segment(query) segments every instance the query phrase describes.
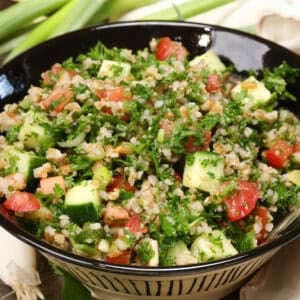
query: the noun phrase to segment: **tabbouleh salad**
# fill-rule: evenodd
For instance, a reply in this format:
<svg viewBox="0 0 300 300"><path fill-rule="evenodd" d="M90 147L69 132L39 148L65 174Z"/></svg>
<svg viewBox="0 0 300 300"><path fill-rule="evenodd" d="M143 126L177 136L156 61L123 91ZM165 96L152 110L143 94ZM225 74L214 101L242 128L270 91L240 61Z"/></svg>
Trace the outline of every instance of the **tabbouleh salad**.
<svg viewBox="0 0 300 300"><path fill-rule="evenodd" d="M107 48L100 42L86 53L56 64L42 74L40 86L31 86L23 101L6 105L0 115L0 184L1 210L2 214L20 224L35 235L53 245L74 253L110 263L152 266L174 266L212 261L247 251L264 242L277 222L299 203L300 181L300 123L293 113L279 107L278 102L297 99L286 90L287 83L295 81L300 72L284 63L273 70L264 69L259 75L253 72L242 78L236 75L233 67L225 66L218 56L210 51L191 59L182 44L167 37L150 40L150 47L134 53L129 49Z"/></svg>

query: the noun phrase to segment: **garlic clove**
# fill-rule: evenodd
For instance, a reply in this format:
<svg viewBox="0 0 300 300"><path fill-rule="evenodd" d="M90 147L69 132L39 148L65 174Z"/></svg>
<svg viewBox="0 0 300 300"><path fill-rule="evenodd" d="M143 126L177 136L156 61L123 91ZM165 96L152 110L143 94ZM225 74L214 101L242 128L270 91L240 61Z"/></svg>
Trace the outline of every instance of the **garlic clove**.
<svg viewBox="0 0 300 300"><path fill-rule="evenodd" d="M279 44L299 54L300 54L300 13L293 16L288 16L277 14L271 14L263 16L260 20L257 27L257 34L263 37Z"/></svg>

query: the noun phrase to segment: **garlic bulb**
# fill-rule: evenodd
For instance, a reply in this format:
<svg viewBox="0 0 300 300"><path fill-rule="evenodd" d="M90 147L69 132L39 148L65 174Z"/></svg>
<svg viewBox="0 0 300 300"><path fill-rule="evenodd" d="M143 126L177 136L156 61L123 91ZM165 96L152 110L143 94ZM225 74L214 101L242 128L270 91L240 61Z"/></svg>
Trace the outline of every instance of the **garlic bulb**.
<svg viewBox="0 0 300 300"><path fill-rule="evenodd" d="M262 17L258 25L257 30L257 34L263 37L271 40L299 54L300 54L300 2L298 6L293 15L287 14L285 10L279 13L267 15Z"/></svg>

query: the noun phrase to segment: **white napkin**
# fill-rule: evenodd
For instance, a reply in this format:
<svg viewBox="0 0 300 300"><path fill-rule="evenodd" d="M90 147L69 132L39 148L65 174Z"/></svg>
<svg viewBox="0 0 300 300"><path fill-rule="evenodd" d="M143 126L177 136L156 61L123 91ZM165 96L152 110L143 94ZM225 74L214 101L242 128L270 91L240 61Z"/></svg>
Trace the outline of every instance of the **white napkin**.
<svg viewBox="0 0 300 300"><path fill-rule="evenodd" d="M1 247L0 264L0 279L4 281L6 284L11 286L15 292L18 300L28 300L45 299L38 287L41 283L38 272L36 270L36 254L34 249L19 240L0 227L0 243Z"/></svg>

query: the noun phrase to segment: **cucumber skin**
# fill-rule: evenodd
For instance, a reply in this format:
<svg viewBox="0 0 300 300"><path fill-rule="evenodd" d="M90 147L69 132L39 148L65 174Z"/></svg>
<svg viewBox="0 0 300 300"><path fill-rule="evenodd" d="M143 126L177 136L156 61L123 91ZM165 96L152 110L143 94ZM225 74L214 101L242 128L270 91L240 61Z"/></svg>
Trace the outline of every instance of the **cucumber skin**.
<svg viewBox="0 0 300 300"><path fill-rule="evenodd" d="M7 158L16 156L18 160L13 172L17 172L22 174L23 175L25 179L27 184L27 188L33 188L35 185L36 181L33 176L33 170L41 165L46 162L46 158L35 155L33 152L28 152L20 150L15 148L11 148L6 155Z"/></svg>
<svg viewBox="0 0 300 300"><path fill-rule="evenodd" d="M98 192L99 185L97 181L93 180L87 180L83 181L69 189L65 197L65 208L66 212L75 223L82 224L86 222L94 222L99 220L100 216L99 212L101 203Z"/></svg>
<svg viewBox="0 0 300 300"><path fill-rule="evenodd" d="M67 205L65 208L67 216L68 214L72 220L73 221L78 224L83 224L87 222L95 222L99 220L99 211L97 207L92 203L84 203L86 204L74 205Z"/></svg>
<svg viewBox="0 0 300 300"><path fill-rule="evenodd" d="M30 165L28 172L28 175L26 179L27 179L27 186L28 188L32 188L36 183L38 180L34 178L33 174L33 170L38 167L39 167L44 164L47 160L45 158L41 157L34 156L31 158Z"/></svg>
<svg viewBox="0 0 300 300"><path fill-rule="evenodd" d="M33 113L29 113L25 118L24 122L20 128L18 135L18 139L23 142L24 146L28 149L32 149L37 150L44 152L49 148L55 145L55 142L49 130L39 124L37 120L39 116L34 116Z"/></svg>

